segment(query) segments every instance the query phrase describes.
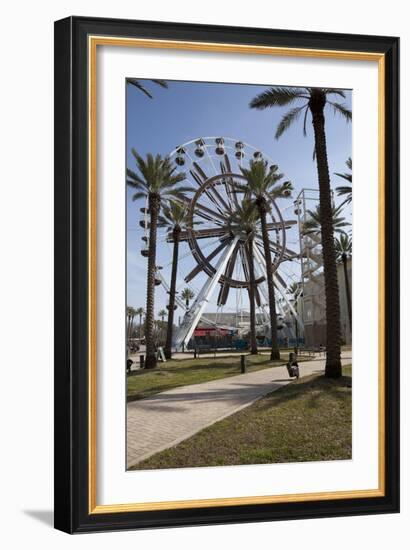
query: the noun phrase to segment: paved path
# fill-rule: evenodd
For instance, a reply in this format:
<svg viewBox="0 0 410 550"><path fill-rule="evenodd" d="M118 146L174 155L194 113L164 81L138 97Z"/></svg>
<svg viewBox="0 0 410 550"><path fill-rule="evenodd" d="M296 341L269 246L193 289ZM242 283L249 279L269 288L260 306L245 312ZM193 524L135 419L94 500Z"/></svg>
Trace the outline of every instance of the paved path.
<svg viewBox="0 0 410 550"><path fill-rule="evenodd" d="M186 439L208 426L248 406L269 392L274 391L291 382L285 366L270 368L204 383L185 386L157 394L152 397L127 403L127 466L130 467L158 452L173 446ZM323 371L325 362L323 358L299 363L301 377ZM343 352L342 364L351 364L351 352Z"/></svg>

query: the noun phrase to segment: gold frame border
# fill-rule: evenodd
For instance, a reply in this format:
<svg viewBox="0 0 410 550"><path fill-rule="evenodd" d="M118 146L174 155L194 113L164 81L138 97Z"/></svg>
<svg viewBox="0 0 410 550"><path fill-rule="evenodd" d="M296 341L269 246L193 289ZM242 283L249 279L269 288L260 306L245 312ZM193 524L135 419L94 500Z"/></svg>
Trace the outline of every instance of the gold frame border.
<svg viewBox="0 0 410 550"><path fill-rule="evenodd" d="M89 340L88 369L89 391L89 420L88 455L89 459L88 480L89 514L99 514L144 511L186 509L221 506L236 506L254 504L297 502L381 497L385 495L385 233L384 229L385 213L385 55L381 53L340 51L216 43L113 37L89 35L88 40L88 125L89 131L88 154L88 183L89 217L88 233L89 255L88 272L89 294L88 334ZM111 46L217 52L224 53L241 53L293 57L327 58L345 60L378 61L378 161L379 263L379 309L378 330L379 334L378 405L379 443L378 456L379 460L378 485L377 489L262 496L173 501L104 505L97 505L96 424L97 407L96 384L96 286L97 266L96 249L96 206L97 166L96 151L97 147L96 110L96 97L97 93L96 74L97 46Z"/></svg>

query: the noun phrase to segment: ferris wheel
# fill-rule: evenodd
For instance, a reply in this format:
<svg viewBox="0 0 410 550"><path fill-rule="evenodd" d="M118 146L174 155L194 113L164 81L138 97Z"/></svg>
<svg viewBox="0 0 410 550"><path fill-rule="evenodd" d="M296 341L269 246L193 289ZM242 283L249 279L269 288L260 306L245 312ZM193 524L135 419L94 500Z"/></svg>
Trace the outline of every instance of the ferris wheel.
<svg viewBox="0 0 410 550"><path fill-rule="evenodd" d="M248 304L247 297L250 284L248 257L246 250L247 234L238 227L233 227L230 223L231 216L241 203L247 192L239 190L237 184L246 185L246 180L241 172L240 167L248 167L251 159L267 161L270 166L274 162L254 147L239 140L225 137L205 137L192 140L177 147L168 155L178 171L185 173L186 179L195 190L193 196L188 198L189 223L180 236L180 242L185 244L185 252L180 256L178 264L179 281L177 287L176 303L185 313L176 333L175 344L177 349L187 345L199 321L224 328L239 330L240 322L227 323L222 311L235 311L237 320ZM278 328L286 328L281 326L281 316L290 310L298 323L302 324L286 290L295 279L294 270L286 269L286 264L298 258L298 254L292 249L293 242L287 238L287 234L298 222L293 218L293 202L288 198L276 200L271 199L267 222L274 283L278 297L277 302L279 317ZM255 280L255 301L258 312L257 319L257 332L268 335L270 322L266 276L266 264L261 231L257 231L253 245ZM165 275L170 263L157 266L157 283L169 293L169 278ZM181 297L181 289L187 286L193 290L195 297L189 308ZM145 230L143 241L148 244L149 212L143 207L144 218L140 223ZM157 239L172 246L172 233L165 232ZM209 312L213 307L212 317Z"/></svg>

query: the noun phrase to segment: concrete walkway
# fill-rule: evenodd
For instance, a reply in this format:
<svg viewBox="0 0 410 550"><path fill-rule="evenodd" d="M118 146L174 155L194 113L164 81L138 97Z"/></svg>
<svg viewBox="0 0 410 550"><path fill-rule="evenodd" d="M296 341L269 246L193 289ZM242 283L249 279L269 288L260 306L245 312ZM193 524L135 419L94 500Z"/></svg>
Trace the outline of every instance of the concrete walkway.
<svg viewBox="0 0 410 550"><path fill-rule="evenodd" d="M291 382L285 366L270 368L204 383L185 386L157 394L152 397L127 403L127 464L128 468L156 453L175 445L216 422L248 406L268 393L274 391ZM323 372L325 361L323 358L299 363L301 377ZM351 352L343 352L342 364L351 364Z"/></svg>

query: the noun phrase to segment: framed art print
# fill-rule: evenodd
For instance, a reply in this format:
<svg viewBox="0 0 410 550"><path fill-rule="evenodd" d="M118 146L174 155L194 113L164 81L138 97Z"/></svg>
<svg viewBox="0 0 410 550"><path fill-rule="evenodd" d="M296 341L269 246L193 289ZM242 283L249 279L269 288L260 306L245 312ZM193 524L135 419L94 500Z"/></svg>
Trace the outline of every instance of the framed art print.
<svg viewBox="0 0 410 550"><path fill-rule="evenodd" d="M399 307L398 38L71 17L55 23L55 527L70 533L108 530L274 520L398 512L399 506Z"/></svg>

